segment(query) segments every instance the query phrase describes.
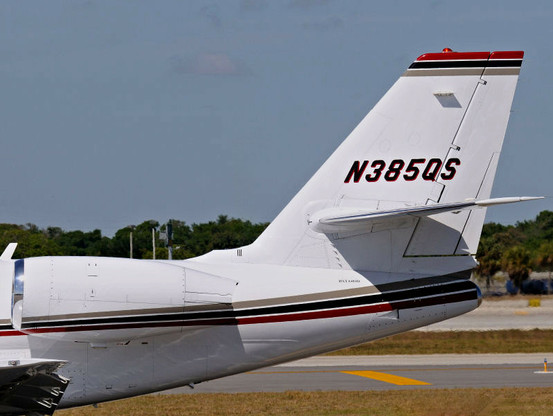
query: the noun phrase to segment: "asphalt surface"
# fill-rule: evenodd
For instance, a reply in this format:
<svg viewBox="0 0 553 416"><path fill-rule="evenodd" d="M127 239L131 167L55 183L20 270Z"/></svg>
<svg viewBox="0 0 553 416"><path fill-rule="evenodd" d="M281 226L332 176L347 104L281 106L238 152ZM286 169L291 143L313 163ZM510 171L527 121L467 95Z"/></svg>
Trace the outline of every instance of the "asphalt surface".
<svg viewBox="0 0 553 416"><path fill-rule="evenodd" d="M469 388L528 387L553 387L553 371L545 373L535 373L543 370L543 360L548 356L553 360L553 353L547 354L505 354L447 355L397 356L315 357L198 384L193 389L186 387L166 391L165 394L196 393L278 392L291 391L335 391L391 390L421 388Z"/></svg>

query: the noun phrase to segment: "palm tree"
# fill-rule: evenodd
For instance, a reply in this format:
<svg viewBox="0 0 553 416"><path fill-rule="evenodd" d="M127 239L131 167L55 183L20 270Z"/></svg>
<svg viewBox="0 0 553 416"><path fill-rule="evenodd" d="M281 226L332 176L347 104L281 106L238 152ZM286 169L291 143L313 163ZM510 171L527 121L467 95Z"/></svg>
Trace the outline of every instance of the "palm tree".
<svg viewBox="0 0 553 416"><path fill-rule="evenodd" d="M551 282L551 277L553 266L553 241L546 241L541 244L537 251L535 262L536 266L540 268L548 271L548 280L547 293L550 294Z"/></svg>
<svg viewBox="0 0 553 416"><path fill-rule="evenodd" d="M517 245L507 250L502 257L502 269L508 274L510 279L513 280L514 285L520 288L523 281L529 277L531 270L531 263L530 254L528 250L521 246Z"/></svg>

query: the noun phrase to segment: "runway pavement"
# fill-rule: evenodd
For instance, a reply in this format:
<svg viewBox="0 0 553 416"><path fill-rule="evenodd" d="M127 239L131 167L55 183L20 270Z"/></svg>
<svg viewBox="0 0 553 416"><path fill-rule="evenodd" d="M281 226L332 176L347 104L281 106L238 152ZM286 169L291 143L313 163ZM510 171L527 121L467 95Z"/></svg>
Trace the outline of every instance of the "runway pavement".
<svg viewBox="0 0 553 416"><path fill-rule="evenodd" d="M553 363L553 353L547 354L506 354L448 355L384 356L329 356L315 357L207 382L196 385L194 389L182 388L166 391L165 394L194 393L282 392L287 391L328 391L339 390L348 391L444 388L519 387L553 387L553 371L545 374L535 372L543 370L543 361L548 355Z"/></svg>
<svg viewBox="0 0 553 416"><path fill-rule="evenodd" d="M420 331L482 330L524 329L553 329L553 299L549 298L545 299L541 299L541 306L537 307L529 307L529 299L518 299L514 300L508 299L485 299L480 307L464 315L418 329Z"/></svg>
<svg viewBox="0 0 553 416"><path fill-rule="evenodd" d="M278 392L294 390L310 391L353 390L387 390L421 388L468 388L521 386L534 387L553 387L553 352L545 354L491 354L459 355L455 354L437 355L379 356L320 356L198 384L193 390L187 387L170 390L163 393L253 392ZM426 331L525 329L553 329L553 298L542 299L540 307L530 307L527 299L505 300L485 300L479 308L465 315L419 329ZM551 373L535 373L542 370L544 358L549 358Z"/></svg>

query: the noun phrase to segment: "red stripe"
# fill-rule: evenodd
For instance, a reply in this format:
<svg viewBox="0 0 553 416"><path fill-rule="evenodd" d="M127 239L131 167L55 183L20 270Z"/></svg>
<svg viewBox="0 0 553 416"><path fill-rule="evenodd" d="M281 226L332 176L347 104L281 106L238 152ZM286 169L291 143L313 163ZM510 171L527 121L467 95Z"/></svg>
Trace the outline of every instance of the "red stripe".
<svg viewBox="0 0 553 416"><path fill-rule="evenodd" d="M0 331L0 336L22 336L27 335L26 333L15 330L8 330L6 331Z"/></svg>
<svg viewBox="0 0 553 416"><path fill-rule="evenodd" d="M271 315L254 317L198 320L189 322L183 321L148 323L116 324L93 325L69 327L56 327L27 329L26 333L76 332L81 331L124 329L149 328L156 327L195 326L210 325L241 325L262 323L283 322L318 319L348 316L371 313L383 312L392 310L391 304L385 304L373 305L350 308L318 311L280 315Z"/></svg>
<svg viewBox="0 0 553 416"><path fill-rule="evenodd" d="M26 334L39 333L66 332L125 329L165 327L231 325L240 325L297 321L340 317L374 313L391 311L395 309L405 309L458 302L475 299L474 292L465 292L424 299L415 299L390 303L386 303L347 308L295 313L276 315L270 315L240 318L207 319L192 321L185 321L115 324L83 325L71 327L52 327L27 329ZM8 331L0 332L0 336L5 335L25 335L17 331Z"/></svg>
<svg viewBox="0 0 553 416"><path fill-rule="evenodd" d="M303 320L321 319L357 315L362 314L392 311L392 308L390 304L386 303L387 304L374 305L357 307L345 309L329 310L310 312L301 313L286 315L261 316L257 317L241 318L238 319L238 324L252 324L278 322L285 322Z"/></svg>
<svg viewBox="0 0 553 416"><path fill-rule="evenodd" d="M490 57L490 52L444 52L440 53L427 53L422 55L417 58L417 61L430 61L453 60L486 60ZM503 59L508 59L507 57Z"/></svg>
<svg viewBox="0 0 553 416"><path fill-rule="evenodd" d="M492 53L489 58L490 60L495 59L505 59L522 60L524 55L524 51L497 51Z"/></svg>

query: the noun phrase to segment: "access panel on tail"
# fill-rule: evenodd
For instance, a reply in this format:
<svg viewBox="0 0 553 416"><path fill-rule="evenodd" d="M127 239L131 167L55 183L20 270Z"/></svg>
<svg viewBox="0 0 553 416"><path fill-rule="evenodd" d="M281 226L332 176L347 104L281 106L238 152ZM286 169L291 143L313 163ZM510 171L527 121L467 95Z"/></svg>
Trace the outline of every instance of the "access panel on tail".
<svg viewBox="0 0 553 416"><path fill-rule="evenodd" d="M475 264L474 258L485 215L485 204L472 204L480 209L449 210L423 215L406 215L365 222L349 229L319 227L318 221L329 211L336 216L347 216L352 212L373 213L489 199L524 52L491 52L459 53L445 52L424 54L414 62L271 224L255 243L242 249L234 261L392 273L419 274L424 275L471 269Z"/></svg>

